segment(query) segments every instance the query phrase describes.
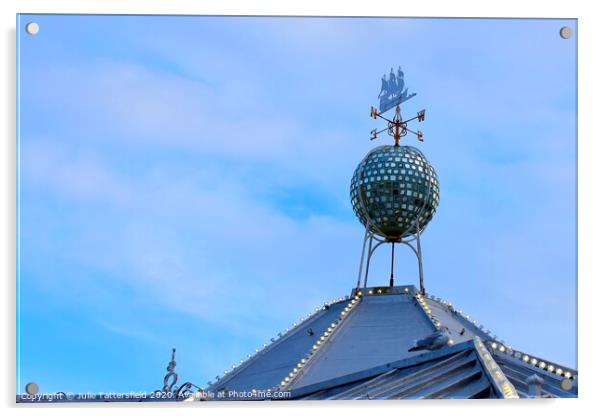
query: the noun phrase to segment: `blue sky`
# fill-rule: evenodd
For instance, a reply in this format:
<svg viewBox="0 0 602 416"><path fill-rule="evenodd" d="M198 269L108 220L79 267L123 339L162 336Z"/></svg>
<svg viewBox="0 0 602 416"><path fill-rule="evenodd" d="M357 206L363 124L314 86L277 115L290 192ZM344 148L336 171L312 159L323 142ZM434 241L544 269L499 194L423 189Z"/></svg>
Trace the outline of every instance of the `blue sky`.
<svg viewBox="0 0 602 416"><path fill-rule="evenodd" d="M266 18L24 15L19 23L20 137L20 273L18 389L35 380L43 391L150 391L161 387L171 347L177 347L179 380L203 385L325 300L348 294L356 280L363 230L349 205L349 183L355 166L376 143L368 140L370 130L380 125L368 116L370 105L376 105L382 74L401 64L409 89L418 95L407 103L406 115L426 107L425 142L418 145L436 169L441 183L441 204L423 239L426 290L454 303L515 348L569 366L576 366L576 41L558 37L560 26L576 27L575 21L529 20ZM416 262L400 249L396 266L398 283L417 283ZM388 283L387 252L374 256L370 281L374 284ZM25 35L22 27L31 19L41 24L38 36Z"/></svg>

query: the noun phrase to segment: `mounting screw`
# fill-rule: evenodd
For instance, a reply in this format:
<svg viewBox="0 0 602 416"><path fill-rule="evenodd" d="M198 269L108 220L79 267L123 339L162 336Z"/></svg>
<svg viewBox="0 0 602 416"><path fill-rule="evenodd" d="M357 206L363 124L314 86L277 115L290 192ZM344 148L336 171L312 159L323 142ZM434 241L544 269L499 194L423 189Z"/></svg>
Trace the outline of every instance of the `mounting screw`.
<svg viewBox="0 0 602 416"><path fill-rule="evenodd" d="M40 28L38 23L32 22L30 22L26 24L25 29L28 34L32 35L36 35L39 31Z"/></svg>
<svg viewBox="0 0 602 416"><path fill-rule="evenodd" d="M33 395L37 394L39 390L39 386L35 383L31 382L25 386L25 390L27 394L32 395Z"/></svg>
<svg viewBox="0 0 602 416"><path fill-rule="evenodd" d="M572 30L570 27L566 26L565 26L560 29L560 36L564 39L569 39L572 35Z"/></svg>

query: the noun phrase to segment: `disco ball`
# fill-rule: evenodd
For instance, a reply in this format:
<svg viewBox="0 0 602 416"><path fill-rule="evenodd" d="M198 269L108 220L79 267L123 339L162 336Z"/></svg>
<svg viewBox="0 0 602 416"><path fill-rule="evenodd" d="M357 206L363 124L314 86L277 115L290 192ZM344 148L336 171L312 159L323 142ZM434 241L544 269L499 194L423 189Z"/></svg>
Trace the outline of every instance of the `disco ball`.
<svg viewBox="0 0 602 416"><path fill-rule="evenodd" d="M439 184L435 170L419 150L411 146L384 145L371 150L356 168L351 182L350 193L353 210L362 224L374 233L383 237L390 241L397 241L402 238L416 233L416 219L421 230L427 225L434 215L439 202Z"/></svg>

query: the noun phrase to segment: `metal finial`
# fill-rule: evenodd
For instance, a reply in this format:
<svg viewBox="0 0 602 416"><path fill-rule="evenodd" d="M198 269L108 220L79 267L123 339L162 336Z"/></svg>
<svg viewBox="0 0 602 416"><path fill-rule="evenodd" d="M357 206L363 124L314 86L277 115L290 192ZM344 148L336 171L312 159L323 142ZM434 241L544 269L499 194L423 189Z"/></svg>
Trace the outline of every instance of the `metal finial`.
<svg viewBox="0 0 602 416"><path fill-rule="evenodd" d="M202 392L202 389L198 386L190 382L184 382L179 388L176 384L179 378L178 374L174 371L176 366L176 348L172 348L172 352L171 359L166 369L167 373L163 380L163 388L160 390L156 390L155 393L163 393L167 394L165 397L170 400L181 400L185 399L196 392ZM157 396L161 398L161 395Z"/></svg>
<svg viewBox="0 0 602 416"><path fill-rule="evenodd" d="M179 377L177 373L174 370L176 366L176 358L175 356L176 352L176 348L172 348L172 353L171 360L166 368L167 372L165 376L163 381L164 385L162 389L163 392L171 392L175 390L175 386Z"/></svg>

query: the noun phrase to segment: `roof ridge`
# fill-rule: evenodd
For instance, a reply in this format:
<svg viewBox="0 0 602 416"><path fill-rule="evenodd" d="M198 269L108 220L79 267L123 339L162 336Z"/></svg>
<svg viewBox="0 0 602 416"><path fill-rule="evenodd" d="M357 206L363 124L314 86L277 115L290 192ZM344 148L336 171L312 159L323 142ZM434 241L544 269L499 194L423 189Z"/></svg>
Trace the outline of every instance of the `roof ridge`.
<svg viewBox="0 0 602 416"><path fill-rule="evenodd" d="M485 373L490 380L492 385L500 397L506 399L515 399L519 398L518 394L515 387L508 379L486 347L478 336L475 336L472 341L476 350L478 359L481 363Z"/></svg>

